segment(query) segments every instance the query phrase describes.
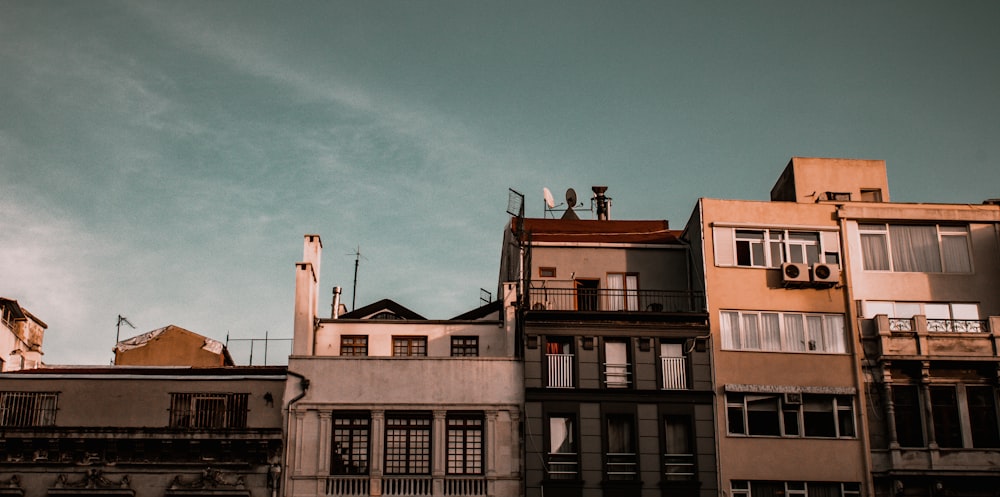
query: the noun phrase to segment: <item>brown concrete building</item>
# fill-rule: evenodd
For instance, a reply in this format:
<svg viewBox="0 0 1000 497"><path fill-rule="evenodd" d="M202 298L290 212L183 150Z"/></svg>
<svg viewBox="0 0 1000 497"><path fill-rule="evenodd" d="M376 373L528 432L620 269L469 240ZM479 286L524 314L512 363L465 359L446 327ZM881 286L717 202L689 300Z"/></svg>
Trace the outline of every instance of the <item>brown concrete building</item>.
<svg viewBox="0 0 1000 497"><path fill-rule="evenodd" d="M0 372L13 371L36 368L42 365L42 346L47 325L18 304L16 300L0 298Z"/></svg>
<svg viewBox="0 0 1000 497"><path fill-rule="evenodd" d="M96 496L145 497L273 497L277 495L282 451L281 404L285 383L284 367L203 368L175 367L115 367L51 367L0 375L0 494L17 497Z"/></svg>
<svg viewBox="0 0 1000 497"><path fill-rule="evenodd" d="M701 198L682 236L691 246L701 272L710 315L716 401L720 491L735 497L783 495L847 496L867 494L868 446L863 432L865 396L858 360L859 341L852 331L848 298L841 269L844 259L836 204L827 201L880 193L888 200L883 162L793 158L772 192L770 202Z"/></svg>
<svg viewBox="0 0 1000 497"><path fill-rule="evenodd" d="M113 364L123 366L173 366L212 367L233 366L234 362L227 348L222 342L209 338L174 325L164 327L120 341L114 349L115 357Z"/></svg>

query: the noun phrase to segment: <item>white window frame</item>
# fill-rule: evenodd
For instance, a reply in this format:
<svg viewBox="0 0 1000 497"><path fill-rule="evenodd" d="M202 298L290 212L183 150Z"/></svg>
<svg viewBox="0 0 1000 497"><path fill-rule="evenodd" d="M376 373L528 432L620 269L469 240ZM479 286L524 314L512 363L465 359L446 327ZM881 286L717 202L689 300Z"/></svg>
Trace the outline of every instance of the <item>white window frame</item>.
<svg viewBox="0 0 1000 497"><path fill-rule="evenodd" d="M795 312L722 310L720 314L720 326L723 350L740 351L795 353L848 354L847 330L844 315ZM792 321L798 321L802 324L800 330L792 330L789 325ZM777 322L778 342L774 342L773 325ZM731 319L736 316L739 329L734 332ZM801 337L795 336L796 331L801 331ZM770 327L765 325L772 322Z"/></svg>
<svg viewBox="0 0 1000 497"><path fill-rule="evenodd" d="M769 269L779 268L783 262L793 261L792 252L796 248L801 248L803 263L815 263L840 264L839 232L831 229L818 229L814 227L789 227L774 228L750 226L730 226L715 226L713 230L716 250L715 265L722 267L731 267ZM751 244L751 265L739 265L737 247L741 241ZM817 247L816 261L808 261L807 251L810 246ZM753 260L753 246L760 246L762 260ZM740 238L740 232L752 232L758 234L760 238ZM815 236L815 242L794 237L803 234Z"/></svg>
<svg viewBox="0 0 1000 497"><path fill-rule="evenodd" d="M881 237L881 245L884 249L888 264L888 269L869 269L865 264L864 243L860 244L862 252L861 265L865 271L880 272L933 273L960 274L971 274L975 272L974 261L971 243L971 231L969 225L939 224L925 224L915 223L911 224L895 223L858 223L859 241L865 237ZM890 232L890 226L901 226L931 227L935 229L937 241L937 251L941 271L909 271L896 268L899 263L893 259L893 238ZM968 270L949 270L945 253L945 239L950 237L963 238L965 242L966 255L968 262Z"/></svg>
<svg viewBox="0 0 1000 497"><path fill-rule="evenodd" d="M785 488L785 496L807 497L809 494L809 483L829 485L831 483L840 485L840 497L855 497L860 496L860 482L818 482L796 481L775 482L778 483L783 483ZM753 497L751 487L751 481L747 480L732 480L730 485L732 497Z"/></svg>

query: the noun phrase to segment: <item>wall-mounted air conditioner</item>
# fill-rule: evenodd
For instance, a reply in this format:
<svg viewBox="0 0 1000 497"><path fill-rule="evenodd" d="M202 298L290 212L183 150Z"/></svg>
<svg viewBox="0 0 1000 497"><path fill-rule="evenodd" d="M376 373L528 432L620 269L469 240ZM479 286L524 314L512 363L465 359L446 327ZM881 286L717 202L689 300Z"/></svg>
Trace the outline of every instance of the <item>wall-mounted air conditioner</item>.
<svg viewBox="0 0 1000 497"><path fill-rule="evenodd" d="M840 279L840 273L839 266L833 264L817 263L812 265L812 280L814 283L823 284L834 285L838 283Z"/></svg>
<svg viewBox="0 0 1000 497"><path fill-rule="evenodd" d="M783 285L801 285L810 282L809 268L806 264L798 263L783 263L781 267Z"/></svg>

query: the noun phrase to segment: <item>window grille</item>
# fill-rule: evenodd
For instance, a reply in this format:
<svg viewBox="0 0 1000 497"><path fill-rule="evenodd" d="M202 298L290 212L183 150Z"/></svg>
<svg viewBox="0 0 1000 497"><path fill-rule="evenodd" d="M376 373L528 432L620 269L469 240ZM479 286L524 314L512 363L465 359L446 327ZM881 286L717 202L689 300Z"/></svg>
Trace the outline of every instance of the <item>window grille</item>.
<svg viewBox="0 0 1000 497"><path fill-rule="evenodd" d="M208 429L233 428L245 428L247 423L249 393L171 393L170 427L179 428Z"/></svg>
<svg viewBox="0 0 1000 497"><path fill-rule="evenodd" d="M54 426L56 417L58 393L54 392L11 392L0 392L0 426L7 427L29 427Z"/></svg>

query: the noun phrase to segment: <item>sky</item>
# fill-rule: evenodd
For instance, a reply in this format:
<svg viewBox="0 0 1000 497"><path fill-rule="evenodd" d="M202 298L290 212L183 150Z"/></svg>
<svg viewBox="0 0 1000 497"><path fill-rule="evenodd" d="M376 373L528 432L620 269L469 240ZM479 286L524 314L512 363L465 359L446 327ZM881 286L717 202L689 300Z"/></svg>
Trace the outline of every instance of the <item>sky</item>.
<svg viewBox="0 0 1000 497"><path fill-rule="evenodd" d="M322 235L320 314L328 316L331 287L342 286L348 308L389 298L431 319L447 319L480 305L480 288L495 292L509 187L525 195L526 216L543 217L542 187L548 187L559 202L570 187L587 203L592 185L608 185L613 219L669 219L672 228L683 228L699 197L764 199L791 156L885 159L893 201L975 203L1000 196L1000 29L1000 1L849 1L403 1L337 2L6 0L0 3L0 296L14 299L47 324L43 356L47 364L109 364L120 314L136 326L121 328L121 339L172 324L230 343L238 362L248 364L248 339L292 337L294 263L301 260L303 234ZM272 342L267 361L281 364L288 342ZM351 287L357 251L361 253L356 294ZM252 363L262 364L262 343Z"/></svg>

